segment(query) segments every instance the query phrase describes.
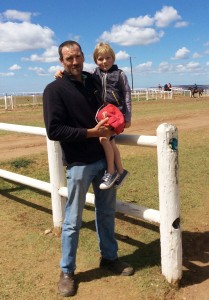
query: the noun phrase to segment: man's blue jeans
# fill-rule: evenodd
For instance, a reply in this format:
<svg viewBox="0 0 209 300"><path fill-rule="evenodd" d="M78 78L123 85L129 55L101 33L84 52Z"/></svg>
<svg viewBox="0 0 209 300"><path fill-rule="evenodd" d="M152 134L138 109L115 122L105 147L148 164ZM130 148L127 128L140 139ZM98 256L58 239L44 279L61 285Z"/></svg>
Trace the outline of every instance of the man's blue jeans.
<svg viewBox="0 0 209 300"><path fill-rule="evenodd" d="M67 177L68 197L65 210L65 217L62 228L62 258L60 264L61 268L64 273L72 273L76 268L76 255L79 237L79 232L82 222L82 213L84 208L86 196L90 185L92 183L95 196L95 217L96 229L99 243L100 253L102 257L112 260L117 258L118 245L114 235L115 223L115 217L116 195L114 188L103 190L99 189L99 186L106 167L106 163L105 158L94 163L81 166L74 166L67 169Z"/></svg>

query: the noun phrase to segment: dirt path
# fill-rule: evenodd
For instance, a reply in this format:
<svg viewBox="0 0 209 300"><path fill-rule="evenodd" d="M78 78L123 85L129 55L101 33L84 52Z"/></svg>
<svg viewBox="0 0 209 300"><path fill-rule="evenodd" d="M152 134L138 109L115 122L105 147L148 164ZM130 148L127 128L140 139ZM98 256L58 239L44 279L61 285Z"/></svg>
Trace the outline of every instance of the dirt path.
<svg viewBox="0 0 209 300"><path fill-rule="evenodd" d="M0 151L1 161L4 161L22 156L27 155L30 153L37 154L42 152L47 151L46 144L46 138L41 136L30 135L16 134L8 134L5 139L4 135L0 136Z"/></svg>
<svg viewBox="0 0 209 300"><path fill-rule="evenodd" d="M208 111L205 112L202 112L198 115L189 115L180 117L176 117L167 119L163 118L164 119L159 119L153 120L153 117L151 120L147 119L140 120L138 124L133 124L128 130L127 128L125 133L135 134L152 135L156 135L156 130L159 125L163 123L167 123L176 125L176 128L177 126L179 132L182 130L187 130L200 128L204 128L208 126L209 126L209 118Z"/></svg>
<svg viewBox="0 0 209 300"><path fill-rule="evenodd" d="M0 136L0 149L1 161L16 158L20 156L28 155L28 153L40 153L46 151L46 138L42 136L29 135L17 134L12 133L6 135L6 140L4 135ZM209 126L209 120L208 111L204 112L199 115L193 115L187 116L177 117L173 119L140 120L138 124L133 124L130 129L126 129L125 133L129 134L156 135L156 130L158 126L162 123L168 123L175 124L179 130L187 130L200 128L204 128Z"/></svg>

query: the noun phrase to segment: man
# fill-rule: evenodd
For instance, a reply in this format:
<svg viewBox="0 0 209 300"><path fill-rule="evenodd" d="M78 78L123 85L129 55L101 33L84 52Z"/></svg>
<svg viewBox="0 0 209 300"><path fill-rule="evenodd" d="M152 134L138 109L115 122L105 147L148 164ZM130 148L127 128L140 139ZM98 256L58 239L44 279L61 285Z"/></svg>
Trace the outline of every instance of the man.
<svg viewBox="0 0 209 300"><path fill-rule="evenodd" d="M100 267L108 269L118 274L125 275L131 275L135 272L132 267L118 259L117 252L118 249L117 242L114 236L114 227L116 196L114 189L102 190L98 188L106 166L106 162L103 150L98 138L102 136L107 137L111 136L111 131L108 127L104 126L108 119L105 119L97 124L95 120L95 114L100 104L97 99L97 90L94 84L91 74L83 71L84 56L80 45L74 41L66 41L59 46L59 55L60 61L64 68L63 76L51 83L45 88L43 97L44 119L48 137L53 140L59 141L62 149L63 163L66 168L68 195L65 211L65 217L62 228L62 256L60 264L61 270L60 279L58 283L58 289L61 295L65 297L74 295L76 292L75 278L74 274L76 267L76 255L80 229L82 221L82 214L85 203L86 194L91 183L93 187L95 196L96 228L99 243L100 255Z"/></svg>

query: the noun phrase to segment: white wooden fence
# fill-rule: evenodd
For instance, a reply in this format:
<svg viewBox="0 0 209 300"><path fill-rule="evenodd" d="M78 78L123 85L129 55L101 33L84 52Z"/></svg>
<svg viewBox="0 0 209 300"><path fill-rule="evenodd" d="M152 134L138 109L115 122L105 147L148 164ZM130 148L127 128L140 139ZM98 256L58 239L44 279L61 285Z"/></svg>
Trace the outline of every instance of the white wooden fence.
<svg viewBox="0 0 209 300"><path fill-rule="evenodd" d="M160 98L167 99L172 99L173 97L173 92L171 91L165 91L157 89L145 88L140 88L142 89L135 90L131 93L133 98L137 98L138 102L139 101L143 99L149 100L154 99L156 99L155 100Z"/></svg>
<svg viewBox="0 0 209 300"><path fill-rule="evenodd" d="M120 134L116 140L118 144L134 146L138 146L157 147L158 167L159 206L159 210L157 210L120 201L117 201L116 211L151 222L160 223L161 261L162 273L170 283L176 283L182 278L182 244L180 222L179 183L178 164L178 133L177 128L173 125L164 123L157 127L157 136L131 135ZM60 143L47 139L47 144L50 179L50 183L4 170L0 169L0 177L25 185L45 191L51 194L53 218L54 228L61 228L63 220L65 203L66 203L67 191L65 175L64 169L62 165ZM10 131L37 135L46 136L46 132L45 128L17 125L12 124L0 123L0 130ZM94 195L87 192L86 203L94 204Z"/></svg>
<svg viewBox="0 0 209 300"><path fill-rule="evenodd" d="M181 88L177 88L173 87L172 89L171 87L171 91L164 91L163 89L155 88L142 88L135 90L132 91L132 97L137 99L138 101L143 100L151 100L156 99L154 100L161 99L172 99L174 95L180 95L187 96L191 97L191 90L186 90ZM209 90L207 89L206 88L201 96L201 97L208 96L209 94ZM199 97L199 95L196 95L196 97Z"/></svg>
<svg viewBox="0 0 209 300"><path fill-rule="evenodd" d="M37 105L38 103L38 99L41 95L42 98L42 92L36 92L38 93L32 92L24 92L20 93L12 93L10 94L0 93L0 106L3 106L5 110L13 110L19 100L24 97L29 101L29 99L32 105ZM25 103L26 104L22 103L21 105L29 105L25 99ZM24 102L24 101L19 101L22 102Z"/></svg>

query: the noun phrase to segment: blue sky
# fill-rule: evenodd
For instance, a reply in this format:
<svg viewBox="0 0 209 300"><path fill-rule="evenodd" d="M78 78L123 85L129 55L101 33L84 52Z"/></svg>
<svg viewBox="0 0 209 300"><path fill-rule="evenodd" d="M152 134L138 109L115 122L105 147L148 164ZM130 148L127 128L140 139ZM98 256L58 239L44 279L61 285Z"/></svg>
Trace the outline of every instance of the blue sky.
<svg viewBox="0 0 209 300"><path fill-rule="evenodd" d="M85 70L92 71L95 67L92 57L94 46L100 41L106 41L112 46L116 54L116 64L125 71L132 87L130 64L131 57L133 72L133 87L138 88L158 86L170 82L174 85L187 84L209 84L209 11L208 0L182 0L168 1L154 0L110 1L80 0L76 1L66 0L61 1L53 0L36 1L28 0L7 0L1 1L0 12L0 93L33 92L42 92L46 85L53 80L53 75L61 66L58 59L57 48L63 41L70 39L76 40L81 44L85 57Z"/></svg>

